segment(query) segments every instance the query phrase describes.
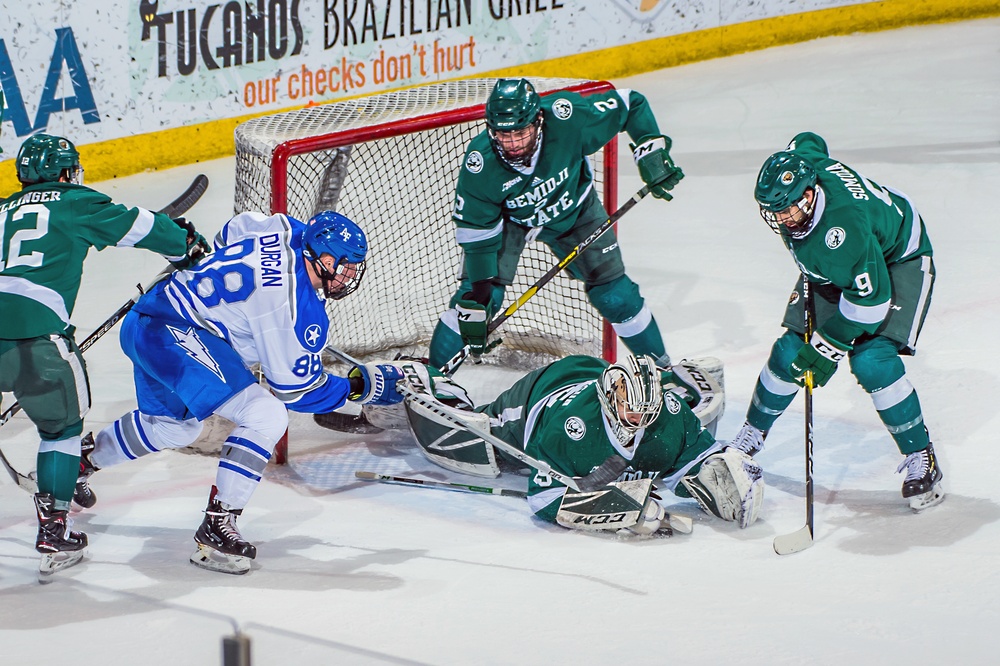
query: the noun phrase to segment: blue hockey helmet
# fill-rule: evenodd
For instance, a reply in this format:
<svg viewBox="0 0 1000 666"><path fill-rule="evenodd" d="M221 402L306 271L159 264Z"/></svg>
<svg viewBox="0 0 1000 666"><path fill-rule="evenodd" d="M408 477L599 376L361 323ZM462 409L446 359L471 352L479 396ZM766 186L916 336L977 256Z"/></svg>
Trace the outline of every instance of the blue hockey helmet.
<svg viewBox="0 0 1000 666"><path fill-rule="evenodd" d="M311 218L303 235L303 254L322 281L325 298L338 300L354 292L359 286L365 271L368 243L364 232L357 224L342 214L331 211L322 211ZM322 260L325 255L332 257L332 265Z"/></svg>

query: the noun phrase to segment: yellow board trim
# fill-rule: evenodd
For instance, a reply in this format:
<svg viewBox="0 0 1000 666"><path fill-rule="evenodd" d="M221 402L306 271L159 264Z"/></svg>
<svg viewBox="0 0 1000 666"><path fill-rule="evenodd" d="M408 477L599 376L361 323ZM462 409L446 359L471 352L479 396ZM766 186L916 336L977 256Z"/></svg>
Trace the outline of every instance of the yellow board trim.
<svg viewBox="0 0 1000 666"><path fill-rule="evenodd" d="M906 26L1000 16L1000 3L995 0L886 0L875 2L795 14L742 23L657 39L485 73L479 76L522 76L600 79L619 78L673 66L830 36L894 29ZM234 155L233 131L239 123L251 118L281 112L271 111L79 146L88 183ZM0 194L19 190L12 159L0 162Z"/></svg>

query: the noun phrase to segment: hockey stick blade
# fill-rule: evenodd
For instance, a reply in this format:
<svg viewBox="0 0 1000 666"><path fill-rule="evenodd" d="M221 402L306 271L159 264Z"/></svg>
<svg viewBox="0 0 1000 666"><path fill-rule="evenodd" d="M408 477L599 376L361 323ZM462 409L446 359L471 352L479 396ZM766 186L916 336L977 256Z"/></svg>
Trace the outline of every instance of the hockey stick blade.
<svg viewBox="0 0 1000 666"><path fill-rule="evenodd" d="M204 174L198 174L189 186L182 194L159 211L173 218L182 216L199 201L202 196L207 190L209 183L208 177Z"/></svg>
<svg viewBox="0 0 1000 666"><path fill-rule="evenodd" d="M797 531L791 533L775 537L773 541L773 548L778 555L787 555L799 552L810 548L814 543L812 530L809 525L805 525Z"/></svg>
<svg viewBox="0 0 1000 666"><path fill-rule="evenodd" d="M30 472L26 475L19 472L12 466L0 449L0 462L17 485L31 494L37 493L37 481L36 483L34 472Z"/></svg>
<svg viewBox="0 0 1000 666"><path fill-rule="evenodd" d="M527 496L527 492L495 487L435 481L387 475L359 470L355 472L355 477L362 480L377 481L392 484L422 487L470 493L496 495L523 498Z"/></svg>

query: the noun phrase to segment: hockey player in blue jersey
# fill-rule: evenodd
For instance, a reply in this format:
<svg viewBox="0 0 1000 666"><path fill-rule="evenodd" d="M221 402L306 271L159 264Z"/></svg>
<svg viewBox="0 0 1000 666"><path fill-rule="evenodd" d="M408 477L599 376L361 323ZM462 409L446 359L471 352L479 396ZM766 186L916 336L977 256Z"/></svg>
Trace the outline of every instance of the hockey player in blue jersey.
<svg viewBox="0 0 1000 666"><path fill-rule="evenodd" d="M357 289L364 274L368 243L359 225L335 212L320 212L306 224L280 213L272 216L250 212L239 214L225 224L215 241L215 251L191 269L177 272L143 296L123 321L120 338L123 350L133 363L138 407L98 433L85 448L75 500L85 508L97 501L87 479L95 471L167 448L182 448L194 442L202 431L202 421L215 413L237 425L222 446L218 470L203 522L194 537L199 547L190 560L199 566L229 573L246 573L257 550L238 532L236 521L257 486L274 447L287 428L287 409L308 413L325 413L343 406L348 399L360 404L392 404L402 400L394 386L403 373L393 364L367 364L353 367L347 378L325 373L320 354L327 343L329 323L324 300L343 298ZM249 369L257 364L269 388L262 387Z"/></svg>

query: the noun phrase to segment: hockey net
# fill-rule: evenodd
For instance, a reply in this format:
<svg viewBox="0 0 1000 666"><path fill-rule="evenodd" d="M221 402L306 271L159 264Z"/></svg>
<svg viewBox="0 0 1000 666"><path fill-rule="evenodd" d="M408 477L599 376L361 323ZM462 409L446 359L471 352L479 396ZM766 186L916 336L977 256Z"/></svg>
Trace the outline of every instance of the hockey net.
<svg viewBox="0 0 1000 666"><path fill-rule="evenodd" d="M261 117L241 123L236 130L236 178L235 211L283 212L304 222L321 210L337 210L358 223L367 232L370 248L367 271L361 288L347 299L329 303L331 343L356 358L391 358L397 353L424 356L436 322L458 286L461 256L451 215L457 178L468 142L483 129L484 105L496 78L452 81ZM575 352L613 358L613 334L605 335L605 326L586 298L581 284L562 273L547 285L502 326L503 345L485 360L531 367ZM527 244L513 285L507 289L505 307L523 293L558 260L542 243ZM607 210L616 208L617 168L615 140L590 158L598 189ZM610 83L564 79L533 79L540 95L564 89L587 93L613 89Z"/></svg>

